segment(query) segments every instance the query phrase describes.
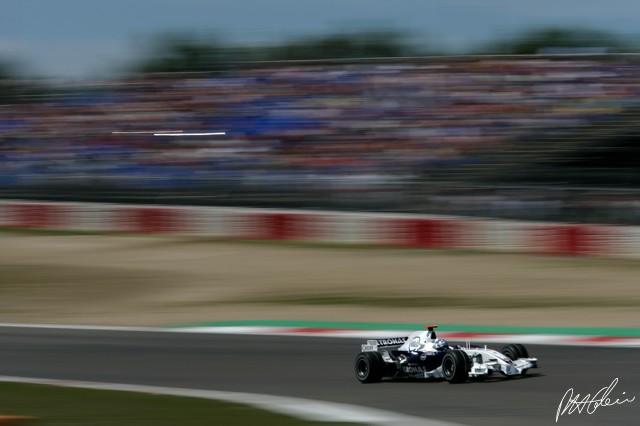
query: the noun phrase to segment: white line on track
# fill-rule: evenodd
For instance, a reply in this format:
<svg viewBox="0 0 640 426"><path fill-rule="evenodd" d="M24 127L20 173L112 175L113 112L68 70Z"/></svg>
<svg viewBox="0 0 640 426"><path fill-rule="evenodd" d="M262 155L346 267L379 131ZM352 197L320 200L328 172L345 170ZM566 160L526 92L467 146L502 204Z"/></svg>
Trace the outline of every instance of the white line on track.
<svg viewBox="0 0 640 426"><path fill-rule="evenodd" d="M190 389L122 384L48 379L6 376L0 376L0 381L58 386L76 388L119 391L209 399L243 404L270 411L311 421L358 423L363 424L391 426L460 426L463 425L448 422L411 416L388 411L353 405L298 398L294 398L259 394Z"/></svg>

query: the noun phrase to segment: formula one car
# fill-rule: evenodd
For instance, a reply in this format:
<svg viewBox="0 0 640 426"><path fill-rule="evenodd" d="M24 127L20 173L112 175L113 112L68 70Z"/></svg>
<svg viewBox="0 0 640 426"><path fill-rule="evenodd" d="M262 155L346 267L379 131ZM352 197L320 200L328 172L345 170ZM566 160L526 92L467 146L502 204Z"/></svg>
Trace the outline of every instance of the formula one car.
<svg viewBox="0 0 640 426"><path fill-rule="evenodd" d="M371 340L361 346L361 351L355 359L355 373L358 380L362 383L380 382L383 378L422 378L444 379L451 383L462 383L469 379L486 377L496 372L506 376L522 376L531 368L537 368L537 359L530 357L525 347L520 344L511 344L503 347L500 352L486 347L472 346L450 345L443 339L437 338L435 331L436 325L427 325L424 331L416 331L405 337Z"/></svg>

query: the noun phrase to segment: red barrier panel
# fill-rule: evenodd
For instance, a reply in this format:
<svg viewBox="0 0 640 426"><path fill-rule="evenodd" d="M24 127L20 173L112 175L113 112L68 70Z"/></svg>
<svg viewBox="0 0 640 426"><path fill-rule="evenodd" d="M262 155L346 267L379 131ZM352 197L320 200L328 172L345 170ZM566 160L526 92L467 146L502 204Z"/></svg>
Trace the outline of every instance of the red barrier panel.
<svg viewBox="0 0 640 426"><path fill-rule="evenodd" d="M132 208L120 209L117 213L118 229L122 229L128 232L151 233L169 233L182 231L186 231L186 226L184 213L177 209L153 207L141 207L139 208Z"/></svg>
<svg viewBox="0 0 640 426"><path fill-rule="evenodd" d="M536 252L547 254L562 255L589 255L608 254L611 248L612 231L604 227L584 225L550 225L548 226L537 226L532 229L533 233L533 242L532 246Z"/></svg>
<svg viewBox="0 0 640 426"><path fill-rule="evenodd" d="M256 222L257 226L255 230L255 235L250 236L253 238L271 240L303 240L309 238L314 233L311 224L312 215L281 213L267 213L254 215L252 219Z"/></svg>
<svg viewBox="0 0 640 426"><path fill-rule="evenodd" d="M8 205L8 222L10 226L21 228L62 228L66 223L66 215L68 208L59 205L42 203L16 203Z"/></svg>
<svg viewBox="0 0 640 426"><path fill-rule="evenodd" d="M424 219L420 218L412 219L407 219L400 218L396 219L390 219L381 221L380 225L386 228L382 230L382 234L386 236L385 240L395 245L431 248L448 248L458 246L463 236L462 221L449 219Z"/></svg>

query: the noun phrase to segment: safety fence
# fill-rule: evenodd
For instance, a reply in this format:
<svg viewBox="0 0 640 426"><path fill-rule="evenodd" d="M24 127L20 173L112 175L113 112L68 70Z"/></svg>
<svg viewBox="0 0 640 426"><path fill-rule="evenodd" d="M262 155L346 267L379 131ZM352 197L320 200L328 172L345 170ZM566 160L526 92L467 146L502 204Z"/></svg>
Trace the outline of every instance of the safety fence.
<svg viewBox="0 0 640 426"><path fill-rule="evenodd" d="M445 249L468 249L472 250L560 255L586 255L640 258L640 227L533 222L444 216L374 213L209 207L155 206L94 203L39 202L6 200L0 202L0 226L7 228L65 230L73 231L187 235L226 239L304 241L308 242Z"/></svg>

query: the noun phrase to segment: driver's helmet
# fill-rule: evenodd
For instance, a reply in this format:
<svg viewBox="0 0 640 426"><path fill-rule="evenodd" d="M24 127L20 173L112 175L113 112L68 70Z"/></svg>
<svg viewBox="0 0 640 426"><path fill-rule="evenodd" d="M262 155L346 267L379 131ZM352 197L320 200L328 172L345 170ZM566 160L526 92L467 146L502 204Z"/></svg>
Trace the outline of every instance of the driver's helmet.
<svg viewBox="0 0 640 426"><path fill-rule="evenodd" d="M437 339L436 339L433 345L434 349L438 351L442 351L447 349L448 347L448 342L445 340L441 338Z"/></svg>

